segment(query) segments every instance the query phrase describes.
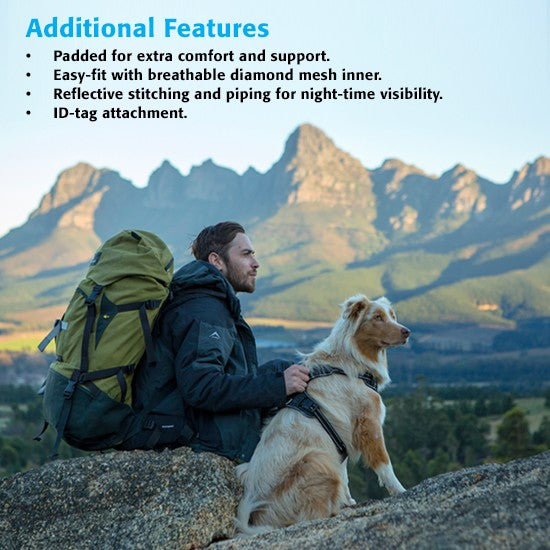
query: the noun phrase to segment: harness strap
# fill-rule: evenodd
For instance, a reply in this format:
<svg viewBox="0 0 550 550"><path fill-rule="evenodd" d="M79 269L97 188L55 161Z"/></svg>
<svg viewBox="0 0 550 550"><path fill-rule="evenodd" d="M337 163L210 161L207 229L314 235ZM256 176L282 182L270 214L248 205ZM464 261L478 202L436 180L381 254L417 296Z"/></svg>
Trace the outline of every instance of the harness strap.
<svg viewBox="0 0 550 550"><path fill-rule="evenodd" d="M362 379L365 384L366 385L375 391L378 392L378 382L374 376L370 373L366 372L365 373L358 376L361 380Z"/></svg>
<svg viewBox="0 0 550 550"><path fill-rule="evenodd" d="M298 411L308 417L315 417L330 437L334 443L343 460L348 456L347 449L344 443L330 422L321 410L320 406L306 391L294 395L286 402L285 406ZM342 369L328 365L316 365L310 373L310 381L314 379L329 376L334 374L347 375L345 371ZM375 377L370 373L367 372L358 376L367 386L375 391L378 391L378 383Z"/></svg>
<svg viewBox="0 0 550 550"><path fill-rule="evenodd" d="M318 365L314 367L310 373L310 380L317 378L328 376L335 374L343 375L347 375L344 370L337 367L333 367L329 365ZM376 378L370 373L366 372L357 376L365 383L365 385L378 392L378 383Z"/></svg>
<svg viewBox="0 0 550 550"><path fill-rule="evenodd" d="M343 462L348 455L345 444L322 411L319 404L306 392L296 394L287 401L285 406L298 411L306 416L316 418L332 440L341 456Z"/></svg>

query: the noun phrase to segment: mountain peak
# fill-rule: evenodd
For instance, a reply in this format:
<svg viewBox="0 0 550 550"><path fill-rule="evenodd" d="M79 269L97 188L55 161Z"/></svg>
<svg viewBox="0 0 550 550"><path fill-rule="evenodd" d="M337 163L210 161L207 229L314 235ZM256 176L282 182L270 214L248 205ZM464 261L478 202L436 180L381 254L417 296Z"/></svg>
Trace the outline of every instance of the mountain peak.
<svg viewBox="0 0 550 550"><path fill-rule="evenodd" d="M408 166L402 161L398 159L394 158L387 158L383 163L380 168L382 170L397 170L403 168Z"/></svg>
<svg viewBox="0 0 550 550"><path fill-rule="evenodd" d="M417 167L411 164L408 164L396 158L387 158L383 163L376 171L392 171L396 173L401 177L410 174L420 174L425 175L423 171Z"/></svg>
<svg viewBox="0 0 550 550"><path fill-rule="evenodd" d="M169 160L165 159L159 168L164 170L169 169L175 169L175 167L171 164Z"/></svg>
<svg viewBox="0 0 550 550"><path fill-rule="evenodd" d="M343 206L350 208L353 204L368 207L370 212L374 203L372 187L368 172L357 159L337 147L331 139L320 129L310 124L302 124L288 137L283 155L268 173L275 183L273 189L278 188L278 194L285 197L281 202L294 203L311 203L322 204L326 207Z"/></svg>
<svg viewBox="0 0 550 550"><path fill-rule="evenodd" d="M550 158L540 156L531 163L526 163L519 172L515 172L511 180L511 191L509 201L513 210L525 205L540 203L546 195L547 179L550 174Z"/></svg>
<svg viewBox="0 0 550 550"><path fill-rule="evenodd" d="M283 158L287 158L296 156L303 157L315 156L329 149L335 149L335 145L322 130L308 123L299 126L289 137L286 143Z"/></svg>
<svg viewBox="0 0 550 550"><path fill-rule="evenodd" d="M73 199L81 195L96 184L102 172L89 164L81 162L61 172L50 191L43 197L37 210L31 214L31 216L51 210L69 202Z"/></svg>
<svg viewBox="0 0 550 550"><path fill-rule="evenodd" d="M170 179L177 178L181 178L183 177L177 168L174 167L168 160L164 160L160 166L153 172L150 178L149 186L161 185L163 181Z"/></svg>
<svg viewBox="0 0 550 550"><path fill-rule="evenodd" d="M236 177L237 175L232 169L216 164L212 158L208 158L199 165L192 166L188 177L192 179L197 178L203 179L213 177L213 178L220 177L224 178L227 177Z"/></svg>
<svg viewBox="0 0 550 550"><path fill-rule="evenodd" d="M531 174L535 176L539 176L550 175L550 158L542 156L540 156L532 163L528 164Z"/></svg>
<svg viewBox="0 0 550 550"><path fill-rule="evenodd" d="M458 163L450 169L443 173L441 177L444 178L448 177L455 178L460 177L467 174L473 174L474 172L462 164Z"/></svg>
<svg viewBox="0 0 550 550"><path fill-rule="evenodd" d="M78 202L82 199L91 195L98 191L104 192L108 189L121 185L131 186L132 185L129 181L122 178L118 172L106 168L98 169L84 162L81 162L61 172L50 191L44 195L37 209L31 213L30 218L46 213L59 207L68 205L74 201Z"/></svg>

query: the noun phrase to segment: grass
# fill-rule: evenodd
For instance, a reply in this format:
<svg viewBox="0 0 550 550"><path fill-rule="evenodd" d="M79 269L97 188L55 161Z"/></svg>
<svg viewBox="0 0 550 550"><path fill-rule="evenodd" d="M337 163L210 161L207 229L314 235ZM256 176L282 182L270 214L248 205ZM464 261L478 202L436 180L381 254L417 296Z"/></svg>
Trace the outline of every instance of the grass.
<svg viewBox="0 0 550 550"><path fill-rule="evenodd" d="M251 317L247 318L248 325L249 324L254 327L281 327L288 329L307 330L317 328L324 328L331 327L333 323L310 321L302 321L283 319L257 317Z"/></svg>
<svg viewBox="0 0 550 550"><path fill-rule="evenodd" d="M43 330L41 331L36 331L22 332L6 335L0 335L0 351L36 352L38 351L37 346L47 333L48 332Z"/></svg>

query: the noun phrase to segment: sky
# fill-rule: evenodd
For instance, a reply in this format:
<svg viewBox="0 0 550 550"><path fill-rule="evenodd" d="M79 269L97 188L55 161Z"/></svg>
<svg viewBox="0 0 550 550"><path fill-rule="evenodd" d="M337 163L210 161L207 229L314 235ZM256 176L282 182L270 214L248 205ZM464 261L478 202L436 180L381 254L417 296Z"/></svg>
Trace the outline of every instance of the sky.
<svg viewBox="0 0 550 550"><path fill-rule="evenodd" d="M3 72L0 94L1 114L0 235L23 223L63 170L81 161L115 170L138 186L145 186L150 175L166 158L183 174L208 159L241 173L251 166L264 173L281 156L286 138L299 124L310 123L320 128L339 146L372 170L391 157L417 166L429 174L439 175L459 162L498 184L508 181L515 171L540 155L550 155L550 4L549 0L395 0L389 2L349 0L259 1L255 0L151 1L128 0L87 2L52 0L0 0L3 15L0 21L0 60ZM282 83L253 83L256 90L270 90L272 101L252 100L236 101L140 102L146 109L183 107L189 118L180 120L116 120L54 119L54 107L105 108L115 106L136 108L138 102L71 102L53 99L54 89L70 90L76 83L54 80L54 71L132 68L177 71L185 64L132 62L139 52L203 53L211 48L219 52L316 53L325 52L330 61L291 66L267 62L206 65L229 72L239 65L246 70L328 70L379 71L382 81L353 83L353 89L380 90L422 87L440 92L439 101L331 100L318 103L311 100L275 101L274 89ZM73 16L107 23L155 21L155 38L55 38L26 36L31 20L37 19L43 27L56 17L60 26ZM178 23L215 22L267 23L269 36L225 38L163 36L164 19L175 18ZM54 50L73 54L76 50L109 53L114 49L134 55L128 63L64 63L54 61ZM105 88L126 91L138 87L158 88L159 84L144 82L84 82L83 89ZM346 87L343 82L284 82L283 88L292 90ZM181 82L162 82L164 88L196 90L207 85ZM251 82L224 82L223 90L248 91ZM198 70L201 64L187 66Z"/></svg>

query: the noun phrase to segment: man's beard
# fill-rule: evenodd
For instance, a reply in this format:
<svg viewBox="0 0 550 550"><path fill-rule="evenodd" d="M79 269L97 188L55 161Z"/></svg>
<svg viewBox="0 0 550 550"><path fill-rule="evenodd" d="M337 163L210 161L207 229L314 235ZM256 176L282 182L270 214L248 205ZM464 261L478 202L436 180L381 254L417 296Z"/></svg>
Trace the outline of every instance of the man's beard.
<svg viewBox="0 0 550 550"><path fill-rule="evenodd" d="M249 272L244 274L237 271L233 266L231 262L226 261L226 265L227 271L226 277L229 282L233 288L235 292L242 292L253 293L255 290L255 285L256 281L255 278L249 278Z"/></svg>

